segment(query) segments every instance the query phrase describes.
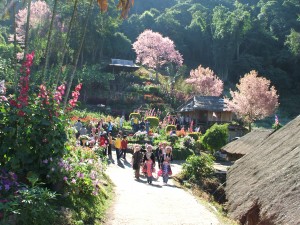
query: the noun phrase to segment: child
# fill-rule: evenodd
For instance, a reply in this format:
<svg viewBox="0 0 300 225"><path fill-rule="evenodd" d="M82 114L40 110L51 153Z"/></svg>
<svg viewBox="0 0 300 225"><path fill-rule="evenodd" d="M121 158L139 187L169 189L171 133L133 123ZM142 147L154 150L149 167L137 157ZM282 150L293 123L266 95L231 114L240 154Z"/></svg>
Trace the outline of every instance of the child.
<svg viewBox="0 0 300 225"><path fill-rule="evenodd" d="M162 169L162 174L164 186L165 184L166 186L168 181L169 175L172 175L172 171L170 165L170 161L174 160L173 159L172 154L172 147L170 146L166 146L166 152L167 153L163 154L162 160L163 158Z"/></svg>
<svg viewBox="0 0 300 225"><path fill-rule="evenodd" d="M118 133L116 140L115 141L115 145L117 160L121 159L120 158L120 154L121 144L121 137Z"/></svg>
<svg viewBox="0 0 300 225"><path fill-rule="evenodd" d="M152 184L152 180L153 178L152 174L154 171L154 165L152 160L148 155L149 159L148 157L147 160L145 163L146 168L146 172L147 180L148 184Z"/></svg>
<svg viewBox="0 0 300 225"><path fill-rule="evenodd" d="M121 150L119 158L121 158L122 154L123 155L123 159L126 160L126 156L127 146L128 142L127 137L128 136L124 135L122 140L121 143Z"/></svg>
<svg viewBox="0 0 300 225"><path fill-rule="evenodd" d="M148 184L152 184L153 177L152 174L153 173L155 169L154 170L155 164L155 156L152 151L153 150L153 146L151 145L146 145L146 152L144 158L144 166L143 171L147 178L147 180Z"/></svg>
<svg viewBox="0 0 300 225"><path fill-rule="evenodd" d="M135 175L135 177L138 181L139 180L140 172L140 167L143 155L140 150L141 150L141 146L137 144L135 145L134 146L134 152L132 156L132 164L131 162Z"/></svg>

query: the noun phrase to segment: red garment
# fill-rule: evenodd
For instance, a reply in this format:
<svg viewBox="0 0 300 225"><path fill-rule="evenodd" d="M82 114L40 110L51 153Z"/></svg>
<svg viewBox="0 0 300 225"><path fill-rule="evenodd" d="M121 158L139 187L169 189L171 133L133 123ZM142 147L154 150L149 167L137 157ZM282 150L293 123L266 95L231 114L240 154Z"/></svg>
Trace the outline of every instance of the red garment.
<svg viewBox="0 0 300 225"><path fill-rule="evenodd" d="M148 177L152 176L153 170L153 163L151 159L150 159L146 161L146 172Z"/></svg>
<svg viewBox="0 0 300 225"><path fill-rule="evenodd" d="M99 145L102 146L106 146L106 141L104 137L105 136L101 136L99 140Z"/></svg>
<svg viewBox="0 0 300 225"><path fill-rule="evenodd" d="M121 142L121 149L127 149L128 140L123 139Z"/></svg>

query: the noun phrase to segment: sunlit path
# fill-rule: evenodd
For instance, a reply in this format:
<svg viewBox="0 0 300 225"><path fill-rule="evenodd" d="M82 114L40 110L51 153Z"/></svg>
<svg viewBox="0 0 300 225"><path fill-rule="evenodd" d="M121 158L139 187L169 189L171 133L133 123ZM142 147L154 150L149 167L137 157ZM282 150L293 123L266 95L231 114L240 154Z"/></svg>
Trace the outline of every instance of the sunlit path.
<svg viewBox="0 0 300 225"><path fill-rule="evenodd" d="M202 205L198 203L196 199L186 191L176 187L173 183L172 179L170 179L167 186L163 186L161 177L151 185L147 184L145 177L141 177L141 181L135 181L133 177L133 171L129 164L130 163L122 160L119 164L115 161L107 168L107 173L115 184L116 199L109 213L106 224L112 225L123 224L137 225L144 224L168 224L211 225L221 224L215 215ZM180 169L180 165L173 163L172 169L175 174ZM128 154L128 161L130 158Z"/></svg>

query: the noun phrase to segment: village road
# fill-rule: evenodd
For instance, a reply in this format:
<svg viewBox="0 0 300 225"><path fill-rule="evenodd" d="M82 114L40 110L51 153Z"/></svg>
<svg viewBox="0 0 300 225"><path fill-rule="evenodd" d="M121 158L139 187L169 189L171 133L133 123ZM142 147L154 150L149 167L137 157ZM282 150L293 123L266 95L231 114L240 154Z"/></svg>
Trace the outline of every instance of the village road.
<svg viewBox="0 0 300 225"><path fill-rule="evenodd" d="M108 165L107 173L115 185L115 191L116 197L112 206L109 210L105 224L110 225L155 225L159 224L174 225L217 225L221 224L216 216L204 206L199 203L196 198L184 190L175 186L172 179L170 179L167 186L163 186L162 179L161 177L153 181L152 185L147 184L146 178L142 176L140 181L134 180L133 174L133 170L130 163L121 159L121 162L114 161ZM172 164L172 169L174 175L181 170L181 165L175 161ZM127 154L127 159L131 160L131 155Z"/></svg>

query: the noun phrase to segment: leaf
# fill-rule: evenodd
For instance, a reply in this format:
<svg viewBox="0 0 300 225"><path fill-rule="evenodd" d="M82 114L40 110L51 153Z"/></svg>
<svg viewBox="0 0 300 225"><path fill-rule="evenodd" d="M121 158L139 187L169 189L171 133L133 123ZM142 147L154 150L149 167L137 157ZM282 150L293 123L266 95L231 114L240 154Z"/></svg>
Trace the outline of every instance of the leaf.
<svg viewBox="0 0 300 225"><path fill-rule="evenodd" d="M98 4L100 8L101 12L106 12L108 8L108 4L107 0L97 0Z"/></svg>
<svg viewBox="0 0 300 225"><path fill-rule="evenodd" d="M117 8L122 10L121 14L121 18L125 19L127 18L130 7L134 5L134 0L120 0L117 6Z"/></svg>

